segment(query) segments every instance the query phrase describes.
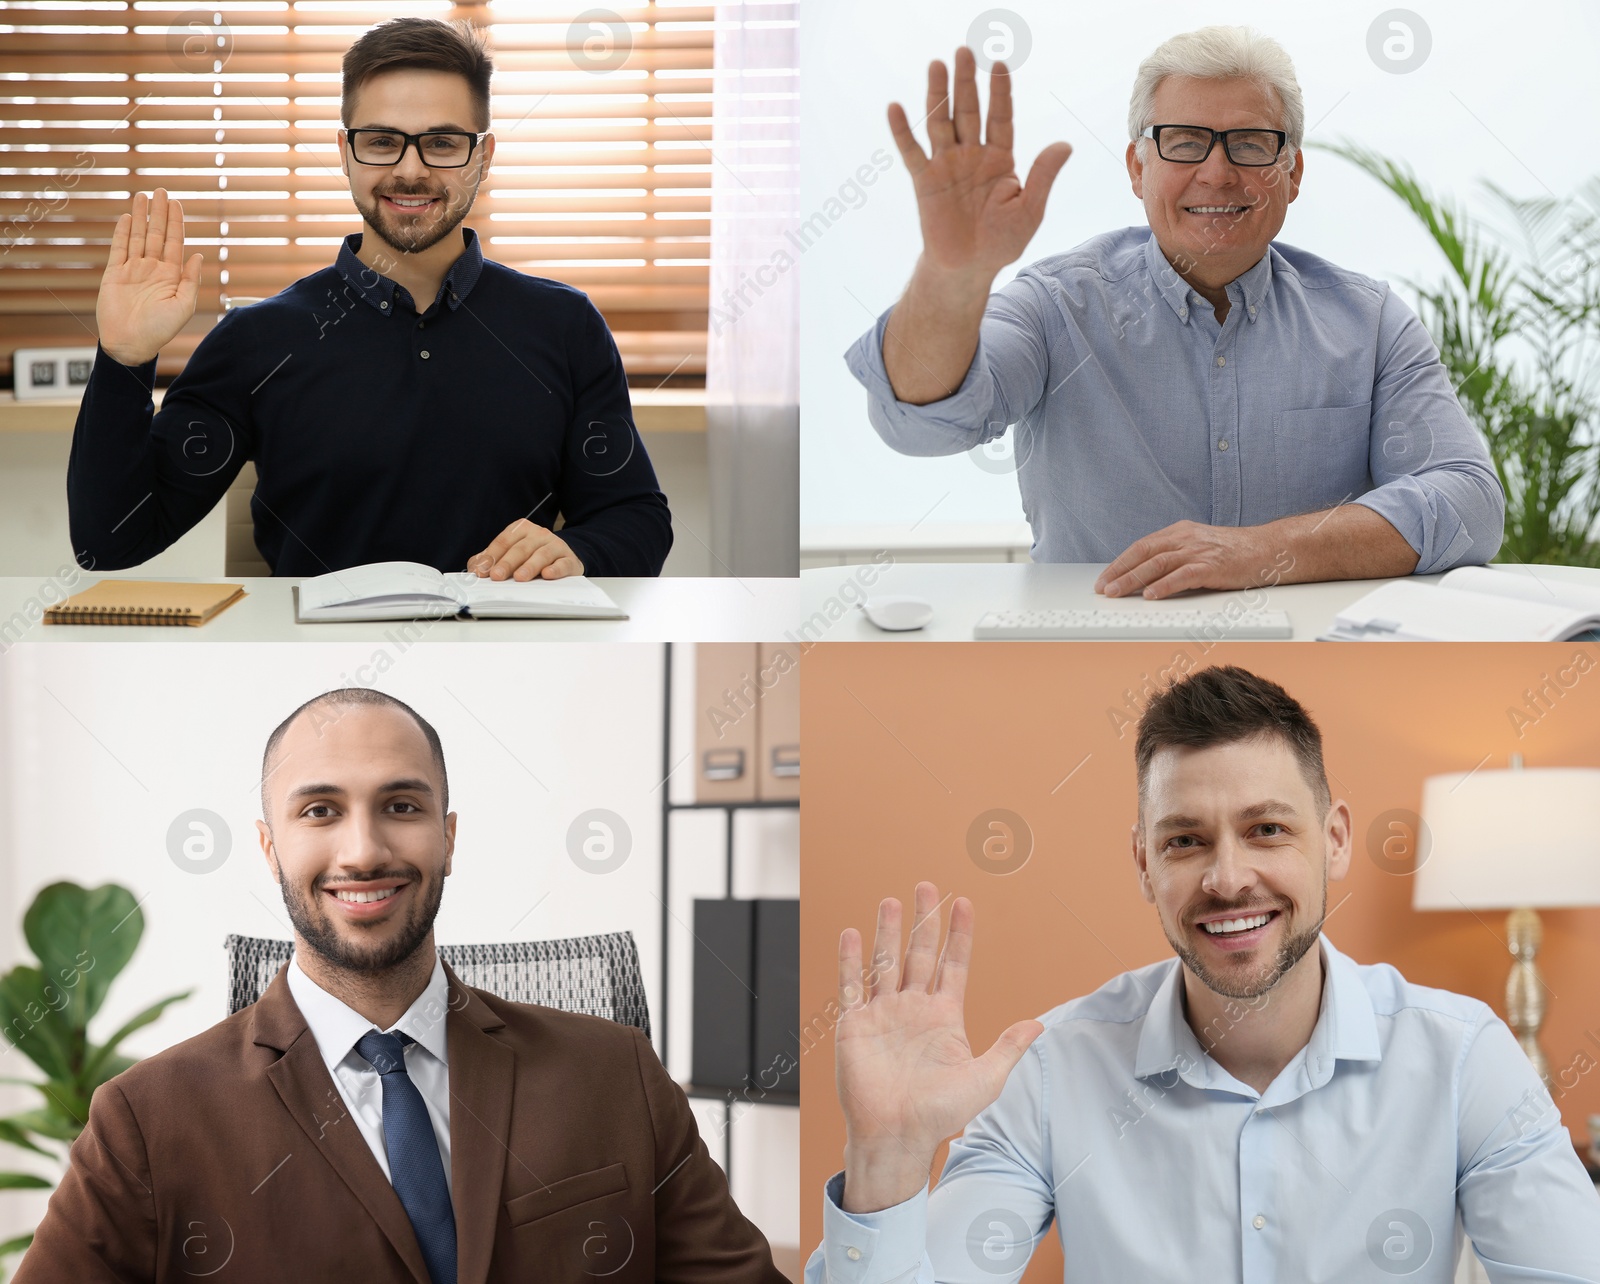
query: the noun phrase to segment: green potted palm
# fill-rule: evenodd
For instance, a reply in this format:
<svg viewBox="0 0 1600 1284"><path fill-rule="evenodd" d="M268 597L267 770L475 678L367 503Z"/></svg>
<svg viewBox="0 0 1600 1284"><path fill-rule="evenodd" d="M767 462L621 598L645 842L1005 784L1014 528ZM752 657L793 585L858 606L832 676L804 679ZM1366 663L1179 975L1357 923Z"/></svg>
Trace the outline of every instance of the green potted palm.
<svg viewBox="0 0 1600 1284"><path fill-rule="evenodd" d="M19 1051L35 1065L43 1079L0 1075L0 1082L25 1085L39 1092L40 1100L34 1108L0 1119L0 1142L33 1156L29 1168L0 1172L0 1189L53 1189L55 1178L36 1171L46 1159L50 1169L60 1172L69 1148L87 1123L90 1100L95 1089L135 1062L117 1051L124 1038L156 1020L169 1005L189 996L192 991L171 995L145 1008L97 1045L89 1037L88 1026L103 1004L111 984L134 954L144 929L143 913L131 891L113 883L89 889L67 881L43 887L23 916L24 934L38 965L19 965L0 977L0 1063L21 1068L11 1056ZM0 1266L31 1243L31 1233L0 1242Z"/></svg>
<svg viewBox="0 0 1600 1284"><path fill-rule="evenodd" d="M1417 311L1435 341L1465 410L1484 436L1507 498L1506 532L1497 561L1600 566L1600 401L1593 381L1600 356L1600 179L1590 179L1571 199L1515 197L1485 182L1499 225L1481 221L1449 201L1432 195L1407 166L1348 142L1312 145L1355 164L1393 193L1420 222L1447 261L1448 272L1437 286L1406 282L1417 294Z"/></svg>

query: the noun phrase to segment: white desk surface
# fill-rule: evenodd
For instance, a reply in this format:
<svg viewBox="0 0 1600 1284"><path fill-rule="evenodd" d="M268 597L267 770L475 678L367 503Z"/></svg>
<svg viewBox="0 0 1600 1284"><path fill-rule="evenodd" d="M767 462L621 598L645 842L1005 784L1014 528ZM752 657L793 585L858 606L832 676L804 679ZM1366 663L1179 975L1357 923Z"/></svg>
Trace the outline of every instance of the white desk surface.
<svg viewBox="0 0 1600 1284"><path fill-rule="evenodd" d="M19 635L13 616L41 600L44 577L0 577L0 653L14 642L149 642L248 643L373 641L409 645L414 641L461 643L729 641L779 641L798 619L798 580L791 578L598 578L594 580L630 615L626 620L553 620L469 619L299 624L294 619L290 578L215 577L204 582L241 582L247 595L202 626L66 625L29 624ZM79 591L102 578L159 579L127 571L111 576L84 574L71 591Z"/></svg>
<svg viewBox="0 0 1600 1284"><path fill-rule="evenodd" d="M938 564L903 562L886 566L832 566L801 571L800 626L792 630L800 641L971 641L977 620L988 611L1048 608L1091 608L1148 611L1170 606L1225 610L1231 603L1287 612L1297 641L1308 641L1327 631L1340 610L1387 580L1356 580L1285 585L1249 590L1192 592L1153 602L1139 597L1108 598L1093 591L1094 582L1105 564L965 563ZM852 603L870 595L901 595L919 598L933 606L933 618L923 629L903 632L885 632L872 625ZM1569 580L1600 588L1600 569L1542 565L1503 568L1554 580ZM1420 583L1436 583L1441 575L1409 577ZM863 588L863 572L877 571L875 581ZM826 616L846 608L836 621L826 625ZM1229 640L1224 630L1215 640Z"/></svg>

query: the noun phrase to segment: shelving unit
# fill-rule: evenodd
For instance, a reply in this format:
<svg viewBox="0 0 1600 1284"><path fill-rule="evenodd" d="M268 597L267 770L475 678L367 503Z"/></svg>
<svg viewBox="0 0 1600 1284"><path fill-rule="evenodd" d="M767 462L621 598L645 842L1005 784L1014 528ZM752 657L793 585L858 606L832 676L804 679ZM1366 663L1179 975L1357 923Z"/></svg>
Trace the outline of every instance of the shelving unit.
<svg viewBox="0 0 1600 1284"><path fill-rule="evenodd" d="M724 898L732 898L734 858L734 813L758 810L799 810L798 800L770 801L672 803L670 789L672 737L673 643L664 643L664 709L662 747L661 890L661 949L660 1056L664 1065L667 1061L669 1038L670 952L671 818L674 813L688 811L720 811L724 813ZM732 1125L734 1104L744 1099L745 1090L686 1085L683 1090L692 1098L723 1101L723 1170L731 1182ZM757 1090L760 1104L799 1107L799 1093Z"/></svg>

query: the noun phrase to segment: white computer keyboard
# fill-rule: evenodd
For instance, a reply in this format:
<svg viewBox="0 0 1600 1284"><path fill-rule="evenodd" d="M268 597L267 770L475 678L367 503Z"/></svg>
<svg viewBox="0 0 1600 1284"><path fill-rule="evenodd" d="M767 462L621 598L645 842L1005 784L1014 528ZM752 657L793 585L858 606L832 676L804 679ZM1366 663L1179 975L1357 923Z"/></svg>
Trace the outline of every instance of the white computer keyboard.
<svg viewBox="0 0 1600 1284"><path fill-rule="evenodd" d="M1224 609L1174 606L1144 610L1107 608L1049 608L986 612L975 625L974 636L977 640L1078 639L1119 640L1192 638L1207 641L1285 639L1293 637L1291 621L1284 611L1252 609L1231 612Z"/></svg>

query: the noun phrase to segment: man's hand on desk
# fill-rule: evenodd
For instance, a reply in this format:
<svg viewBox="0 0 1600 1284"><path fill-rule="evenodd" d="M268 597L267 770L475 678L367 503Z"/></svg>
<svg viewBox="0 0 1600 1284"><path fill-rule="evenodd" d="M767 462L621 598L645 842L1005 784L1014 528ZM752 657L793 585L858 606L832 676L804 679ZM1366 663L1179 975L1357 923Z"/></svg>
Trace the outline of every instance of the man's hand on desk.
<svg viewBox="0 0 1600 1284"><path fill-rule="evenodd" d="M1230 590L1281 584L1411 575L1418 563L1418 553L1386 518L1363 504L1346 503L1330 509L1295 516L1252 527L1215 526L1180 520L1133 543L1101 572L1094 585L1096 592L1115 597L1142 593L1148 599L1159 599L1193 589Z"/></svg>
<svg viewBox="0 0 1600 1284"><path fill-rule="evenodd" d="M863 972L860 934L853 927L842 932L839 950L840 1019L836 1033L836 1081L847 1129L843 1207L850 1212L878 1211L905 1201L926 1186L931 1165L939 1143L960 1130L998 1097L1009 1073L1044 1027L1035 1020L1020 1021L1003 1032L986 1054L974 1058L964 1030L963 999L973 940L973 907L964 897L954 900L944 955L940 957L940 899L935 885L924 882L916 885L911 940L900 965L902 904L891 897L880 904L870 971Z"/></svg>
<svg viewBox="0 0 1600 1284"><path fill-rule="evenodd" d="M583 574L583 564L567 544L555 533L526 519L518 519L506 528L485 551L468 560L467 570L494 580L528 581L536 577L554 579Z"/></svg>
<svg viewBox="0 0 1600 1284"><path fill-rule="evenodd" d="M1263 536L1269 527L1228 527L1212 526L1185 520L1168 526L1134 542L1102 571L1095 583L1095 591L1111 597L1143 593L1146 598L1155 599L1194 589L1236 589L1280 581L1273 576L1275 552Z"/></svg>

